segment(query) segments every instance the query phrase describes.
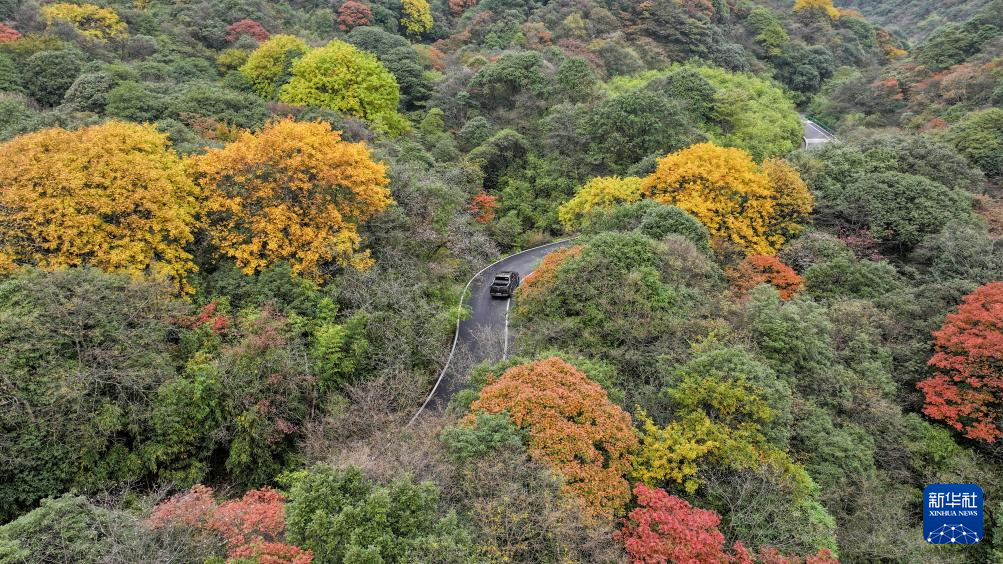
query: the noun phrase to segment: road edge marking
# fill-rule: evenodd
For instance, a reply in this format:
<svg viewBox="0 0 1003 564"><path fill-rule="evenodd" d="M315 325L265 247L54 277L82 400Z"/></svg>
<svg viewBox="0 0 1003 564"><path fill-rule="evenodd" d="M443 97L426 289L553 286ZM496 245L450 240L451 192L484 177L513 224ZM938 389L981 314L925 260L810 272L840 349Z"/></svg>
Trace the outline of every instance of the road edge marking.
<svg viewBox="0 0 1003 564"><path fill-rule="evenodd" d="M404 427L409 428L423 412L431 401L449 367L457 346L461 321L462 309L468 291L474 280L486 271L500 263L517 256L547 247L571 241L578 237L570 237L525 250L499 259L483 268L471 277L466 284L461 294L457 308L457 318L456 327L454 331L452 347L445 363L432 389L423 403Z"/></svg>

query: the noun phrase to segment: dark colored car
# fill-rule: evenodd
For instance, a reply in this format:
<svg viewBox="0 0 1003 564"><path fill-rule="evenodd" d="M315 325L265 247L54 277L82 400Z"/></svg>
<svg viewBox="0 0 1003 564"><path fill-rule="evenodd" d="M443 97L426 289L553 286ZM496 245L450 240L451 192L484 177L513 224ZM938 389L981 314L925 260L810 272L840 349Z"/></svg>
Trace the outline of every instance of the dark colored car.
<svg viewBox="0 0 1003 564"><path fill-rule="evenodd" d="M490 296L497 298L510 298L520 283L520 278L518 272L512 272L507 271L496 274L494 279L490 287Z"/></svg>

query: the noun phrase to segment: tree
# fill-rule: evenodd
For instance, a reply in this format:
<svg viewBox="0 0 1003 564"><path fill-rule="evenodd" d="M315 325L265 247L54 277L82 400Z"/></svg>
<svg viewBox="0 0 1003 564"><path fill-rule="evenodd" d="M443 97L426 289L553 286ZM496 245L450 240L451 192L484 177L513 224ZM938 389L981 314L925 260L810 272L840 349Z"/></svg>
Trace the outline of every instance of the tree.
<svg viewBox="0 0 1003 564"><path fill-rule="evenodd" d="M304 41L294 36L280 34L271 37L252 52L240 70L256 93L263 98L272 100L277 98L280 90L289 80L293 63L308 51L308 47Z"/></svg>
<svg viewBox="0 0 1003 564"><path fill-rule="evenodd" d="M81 73L67 91L64 97L64 105L74 111L82 112L103 113L107 102L107 95L113 84L113 77L103 72Z"/></svg>
<svg viewBox="0 0 1003 564"><path fill-rule="evenodd" d="M691 242L701 252L710 253L708 229L692 216L677 207L663 204L652 200L641 200L632 204L618 206L610 208L598 208L591 213L583 227L585 233L593 234L608 231L628 232L637 230L654 240L660 240L672 234L680 236Z"/></svg>
<svg viewBox="0 0 1003 564"><path fill-rule="evenodd" d="M350 44L334 39L324 47L312 50L293 63L291 80L280 89L279 100L289 103L309 105L331 109L366 119L396 131L404 127L396 111L400 98L399 86L391 73L373 55L360 51Z"/></svg>
<svg viewBox="0 0 1003 564"><path fill-rule="evenodd" d="M348 42L360 49L375 54L377 58L395 78L401 93L401 104L408 109L417 107L417 103L427 99L433 90L425 72L425 67L420 58L418 53L406 39L398 35L387 32L380 28L364 26L353 29L347 37Z"/></svg>
<svg viewBox="0 0 1003 564"><path fill-rule="evenodd" d="M648 156L670 152L706 138L696 128L683 106L661 94L643 90L637 90L613 97L597 105L588 116L582 127L590 142L588 158L600 171L621 174Z"/></svg>
<svg viewBox="0 0 1003 564"><path fill-rule="evenodd" d="M66 92L74 82L81 70L81 64L77 55L70 51L44 51L33 54L25 62L21 74L26 93L43 106L50 107L58 105L63 99Z"/></svg>
<svg viewBox="0 0 1003 564"><path fill-rule="evenodd" d="M270 488L248 491L242 498L228 501L221 504L214 499L213 489L197 484L189 491L175 496L157 505L150 514L148 522L154 529L185 528L220 537L224 543L231 561L244 561L252 558L257 562L282 562L292 564L310 564L313 556L311 552L279 541L283 535L285 527L285 499L282 494Z"/></svg>
<svg viewBox="0 0 1003 564"><path fill-rule="evenodd" d="M753 288L766 282L776 288L781 299L789 299L800 290L803 284L803 279L792 269L774 256L753 255L747 257L736 267L727 272L728 276L737 292L743 296Z"/></svg>
<svg viewBox="0 0 1003 564"><path fill-rule="evenodd" d="M57 21L67 21L83 36L102 41L123 37L127 32L127 26L112 8L104 8L89 4L56 3L43 6L41 12L46 23L50 26Z"/></svg>
<svg viewBox="0 0 1003 564"><path fill-rule="evenodd" d="M840 16L839 11L833 5L831 0L795 0L793 8L795 13L801 12L815 16L821 14L832 20L838 19Z"/></svg>
<svg viewBox="0 0 1003 564"><path fill-rule="evenodd" d="M402 8L403 16L400 21L401 24L408 33L416 37L431 30L433 26L433 19L430 6L426 0L402 0Z"/></svg>
<svg viewBox="0 0 1003 564"><path fill-rule="evenodd" d="M800 146L803 135L803 127L793 102L774 83L746 73L734 73L715 67L697 67L698 71L714 89L713 104L713 113L710 130L710 138L720 145L740 148L748 152L758 161L771 157L786 155Z"/></svg>
<svg viewBox="0 0 1003 564"><path fill-rule="evenodd" d="M324 279L324 269L331 260L344 267L367 268L371 263L368 252L356 252L362 240L357 229L362 222L379 213L392 203L384 165L373 162L366 144L345 142L323 122L306 123L285 120L269 123L258 133L243 132L235 143L190 159L196 183L205 191L210 235L215 245L250 275L279 260L289 260L294 272L315 279Z"/></svg>
<svg viewBox="0 0 1003 564"><path fill-rule="evenodd" d="M482 390L480 396L471 406L471 417L481 411L492 413L508 412L513 424L528 431L529 451L531 455L552 465L566 480L566 491L580 497L593 514L608 516L619 513L630 498L629 485L624 475L629 471L631 454L637 443L628 414L610 401L605 390L573 366L556 357L510 368Z"/></svg>
<svg viewBox="0 0 1003 564"><path fill-rule="evenodd" d="M588 216L598 209L607 209L623 203L633 203L641 198L642 180L637 177L622 177L607 177L593 178L580 188L576 195L558 209L558 215L565 228L570 231L581 227L587 220Z"/></svg>
<svg viewBox="0 0 1003 564"><path fill-rule="evenodd" d="M167 102L164 96L148 89L144 85L131 81L121 83L107 93L105 111L108 117L138 122L150 122L155 121L162 117L167 108Z"/></svg>
<svg viewBox="0 0 1003 564"><path fill-rule="evenodd" d="M735 542L730 552L725 550L725 538L718 528L722 519L716 512L697 508L680 498L670 495L662 489L654 489L638 483L633 490L639 506L631 511L621 530L614 533L618 540L623 543L634 564L650 564L670 562L716 562L742 564L761 562L768 564L833 564L838 562L829 550L823 549L805 558L795 555L786 555L769 546L760 547L759 554L755 555L747 549L741 541Z"/></svg>
<svg viewBox="0 0 1003 564"><path fill-rule="evenodd" d="M799 234L803 229L803 223L807 222L814 205L814 197L796 169L786 160L778 159L766 159L762 165L762 170L770 180L775 196L775 203L773 213L773 222L770 228L772 232L780 233L786 240Z"/></svg>
<svg viewBox="0 0 1003 564"><path fill-rule="evenodd" d="M928 236L935 234L951 221L968 219L971 215L971 199L967 194L920 176L893 172L887 172L864 177L845 187L839 202L840 210L846 224L858 230L865 230L890 249L902 253L911 250Z"/></svg>
<svg viewBox="0 0 1003 564"><path fill-rule="evenodd" d="M0 23L0 44L15 41L21 37L21 34L14 29L4 24Z"/></svg>
<svg viewBox="0 0 1003 564"><path fill-rule="evenodd" d="M0 527L0 562L60 562L97 563L109 553L116 533L132 523L125 514L92 505L83 497L65 494L60 497L44 498L38 508Z"/></svg>
<svg viewBox="0 0 1003 564"><path fill-rule="evenodd" d="M372 22L372 12L368 5L352 0L347 0L338 8L337 15L337 19L340 31L351 31L354 27L367 26Z"/></svg>
<svg viewBox="0 0 1003 564"><path fill-rule="evenodd" d="M287 540L311 550L319 562L375 562L400 563L430 560L445 563L467 562L471 557L470 540L453 513L442 516L438 487L429 482L415 484L408 478L399 478L384 486L376 486L366 479L357 466L337 469L321 464L295 474L289 478L289 501L286 507Z"/></svg>
<svg viewBox="0 0 1003 564"><path fill-rule="evenodd" d="M248 36L260 43L266 41L270 38L270 34L260 23L250 19L244 19L231 24L227 28L227 33L226 37L227 41L234 42L244 36Z"/></svg>
<svg viewBox="0 0 1003 564"><path fill-rule="evenodd" d="M733 560L724 550L725 537L718 529L720 518L715 512L692 507L686 500L667 494L663 489L647 487L643 484L637 484L634 489L638 507L632 510L625 521L622 529L616 533L616 538L623 543L630 557L635 564L662 562L728 562ZM740 544L735 547L740 555L744 549ZM751 562L747 554L744 561Z"/></svg>
<svg viewBox="0 0 1003 564"><path fill-rule="evenodd" d="M0 448L6 462L0 466L0 521L7 521L46 497L72 490L88 492L141 478L143 470L138 448L150 426L151 400L160 385L174 377L174 362L170 354L170 319L184 312L165 285L151 281L132 281L127 275L109 275L92 268L73 268L48 273L25 268L0 280L0 375L0 397L9 398L10 404L0 412Z"/></svg>
<svg viewBox="0 0 1003 564"><path fill-rule="evenodd" d="M952 144L973 164L979 167L988 177L996 179L1003 176L1003 109L997 108L991 108L985 110L967 113L955 124L951 126L944 136L946 140Z"/></svg>
<svg viewBox="0 0 1003 564"><path fill-rule="evenodd" d="M146 272L168 277L185 289L185 277L196 268L185 246L193 240L197 209L196 190L178 157L169 149L167 138L148 125L109 122L73 131L49 129L16 138L0 146L0 208L5 212L0 224L0 268L8 269L16 265L32 265L50 269L88 264L109 271L122 271L138 276Z"/></svg>
<svg viewBox="0 0 1003 564"><path fill-rule="evenodd" d="M643 195L664 203L675 205L692 214L706 226L719 245L722 239L727 240L748 252L756 254L773 254L785 240L784 232L777 225L786 223L788 218L780 214L786 209L810 209L811 198L803 184L794 184L786 173L775 186L768 175L755 165L749 155L740 149L720 147L704 142L659 159L656 171L644 180Z"/></svg>
<svg viewBox="0 0 1003 564"><path fill-rule="evenodd" d="M947 316L942 327L933 334L935 353L928 363L937 370L935 375L916 385L924 393L925 401L923 411L929 417L942 421L969 438L987 443L994 443L1003 436L1000 426L1000 419L1003 412L1003 282L991 282L965 296L957 312Z"/></svg>
<svg viewBox="0 0 1003 564"><path fill-rule="evenodd" d="M168 99L166 115L184 122L192 123L201 119L211 122L216 122L230 126L251 129L260 127L270 115L264 102L258 97L250 93L238 91L207 82L190 82Z"/></svg>

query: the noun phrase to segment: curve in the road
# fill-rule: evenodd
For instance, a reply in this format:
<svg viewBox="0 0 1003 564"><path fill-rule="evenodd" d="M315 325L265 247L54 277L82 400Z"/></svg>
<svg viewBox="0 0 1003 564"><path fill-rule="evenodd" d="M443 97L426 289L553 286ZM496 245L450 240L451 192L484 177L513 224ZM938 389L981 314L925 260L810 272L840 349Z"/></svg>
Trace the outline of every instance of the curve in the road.
<svg viewBox="0 0 1003 564"><path fill-rule="evenodd" d="M450 373L450 368L458 349L463 348L474 364L487 359L490 352L484 343L478 343L479 331L504 333L503 358L507 355L508 339L508 312L512 300L503 301L490 298L488 287L496 272L505 271L516 271L524 278L534 269L537 262L551 252L568 244L572 239L565 239L530 249L499 260L482 269L467 282L458 304L458 314L461 313L464 302L469 296L470 316L465 319L458 319L449 355L431 391L422 405L408 422L409 427L426 411L440 411L444 409L453 395L462 388L463 382L459 374ZM804 123L806 148L833 140L835 137L823 128L807 118L802 118Z"/></svg>
<svg viewBox="0 0 1003 564"><path fill-rule="evenodd" d="M815 146L826 143L835 139L834 135L830 133L823 127L809 119L802 117L804 128L804 145L806 149Z"/></svg>
<svg viewBox="0 0 1003 564"><path fill-rule="evenodd" d="M477 337L479 331L505 331L505 353L507 353L507 326L510 301L491 298L487 290L496 273L503 271L517 271L523 279L532 272L539 260L551 252L565 246L573 239L569 238L532 248L501 259L487 266L474 275L465 286L458 305L458 321L449 355L431 391L422 405L408 422L409 427L426 411L440 411L445 408L453 394L461 388L463 383L456 374L450 374L451 364L459 348L465 349L475 364L487 359L488 351L478 346ZM463 320L459 315L468 296L471 314Z"/></svg>

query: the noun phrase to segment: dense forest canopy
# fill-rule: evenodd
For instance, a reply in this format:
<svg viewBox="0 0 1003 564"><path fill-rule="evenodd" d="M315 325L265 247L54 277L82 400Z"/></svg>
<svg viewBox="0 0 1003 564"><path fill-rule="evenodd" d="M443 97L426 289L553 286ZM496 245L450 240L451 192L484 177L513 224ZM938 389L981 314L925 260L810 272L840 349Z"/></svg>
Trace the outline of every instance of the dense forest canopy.
<svg viewBox="0 0 1003 564"><path fill-rule="evenodd" d="M72 0L0 0L0 562L466 563L471 562L1003 562L1003 0L973 2L781 0ZM935 483L976 483L985 491L985 537L974 547L934 547L922 538L922 488ZM485 283L467 284L486 264L531 257L510 300L489 300ZM805 118L836 134L806 149ZM418 412L432 389L442 401Z"/></svg>

